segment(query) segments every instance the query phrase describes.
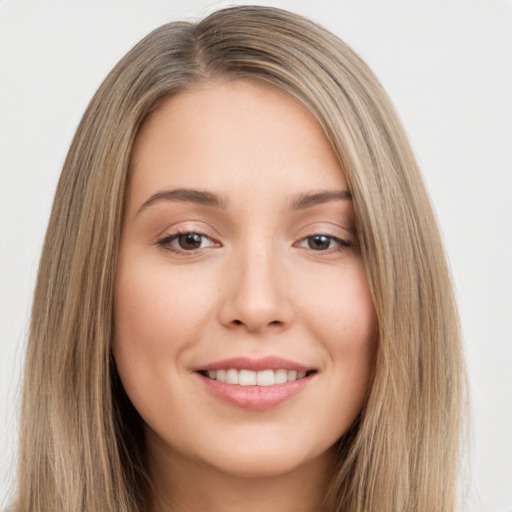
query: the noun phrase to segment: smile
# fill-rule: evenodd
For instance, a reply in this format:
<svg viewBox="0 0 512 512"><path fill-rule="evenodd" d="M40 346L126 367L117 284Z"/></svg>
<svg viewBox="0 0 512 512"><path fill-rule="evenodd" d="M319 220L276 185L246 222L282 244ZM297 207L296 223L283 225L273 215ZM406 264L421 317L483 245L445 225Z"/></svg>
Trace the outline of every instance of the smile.
<svg viewBox="0 0 512 512"><path fill-rule="evenodd" d="M275 370L269 369L258 371L247 369L232 369L223 369L206 371L202 374L210 379L225 383L243 386L273 386L277 384L283 384L301 379L305 377L312 372L281 369Z"/></svg>
<svg viewBox="0 0 512 512"><path fill-rule="evenodd" d="M285 402L302 392L316 377L318 370L286 359L271 356L259 359L241 357L220 361L195 369L196 374L210 393L222 401L238 408L254 410L266 410L277 406Z"/></svg>

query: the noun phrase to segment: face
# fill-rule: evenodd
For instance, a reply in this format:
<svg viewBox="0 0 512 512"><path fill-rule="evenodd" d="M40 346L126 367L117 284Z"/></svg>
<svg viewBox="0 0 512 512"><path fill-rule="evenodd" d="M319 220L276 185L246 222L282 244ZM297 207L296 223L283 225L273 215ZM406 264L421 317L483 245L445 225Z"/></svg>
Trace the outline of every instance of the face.
<svg viewBox="0 0 512 512"><path fill-rule="evenodd" d="M113 353L124 388L143 419L150 448L161 457L236 475L261 476L290 472L332 457L333 445L354 421L368 392L376 340L376 320L354 228L354 212L343 171L319 124L297 101L268 86L238 81L199 86L163 102L147 119L135 142L115 287L115 335Z"/></svg>

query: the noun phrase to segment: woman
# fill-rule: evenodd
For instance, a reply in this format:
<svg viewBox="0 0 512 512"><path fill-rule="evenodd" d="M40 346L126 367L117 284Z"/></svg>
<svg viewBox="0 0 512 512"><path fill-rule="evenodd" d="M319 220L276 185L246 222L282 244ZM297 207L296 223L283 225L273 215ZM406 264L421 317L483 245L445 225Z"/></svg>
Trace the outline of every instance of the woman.
<svg viewBox="0 0 512 512"><path fill-rule="evenodd" d="M458 449L464 382L456 309L435 220L413 156L390 102L370 70L345 44L320 27L291 13L264 7L237 7L216 12L198 24L172 23L155 30L122 59L103 83L86 111L65 162L48 229L36 287L26 367L20 441L19 488L15 510L87 510L118 511L217 510L434 511L455 510Z"/></svg>

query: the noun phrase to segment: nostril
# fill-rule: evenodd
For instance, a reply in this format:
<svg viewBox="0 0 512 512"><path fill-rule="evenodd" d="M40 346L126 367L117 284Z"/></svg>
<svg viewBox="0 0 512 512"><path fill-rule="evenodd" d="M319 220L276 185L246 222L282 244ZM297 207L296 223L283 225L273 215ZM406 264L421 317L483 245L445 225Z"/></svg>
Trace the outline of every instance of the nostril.
<svg viewBox="0 0 512 512"><path fill-rule="evenodd" d="M259 319L257 318L249 319L249 321L245 321L238 318L233 318L227 325L233 328L245 327L248 331L253 332L259 331L261 329L270 328L271 330L278 329L282 329L286 323L278 319L274 320L267 321L263 318Z"/></svg>

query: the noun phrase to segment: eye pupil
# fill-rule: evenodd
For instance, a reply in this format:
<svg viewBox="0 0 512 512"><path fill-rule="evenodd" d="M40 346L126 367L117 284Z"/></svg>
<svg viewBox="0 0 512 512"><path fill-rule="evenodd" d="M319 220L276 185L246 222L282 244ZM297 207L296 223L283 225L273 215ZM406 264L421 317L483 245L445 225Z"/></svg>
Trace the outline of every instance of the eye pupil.
<svg viewBox="0 0 512 512"><path fill-rule="evenodd" d="M317 250L321 250L328 249L330 245L331 240L330 237L323 235L316 235L308 238L308 245L310 249Z"/></svg>
<svg viewBox="0 0 512 512"><path fill-rule="evenodd" d="M178 242L181 248L187 250L191 250L196 249L201 247L202 235L195 233L187 233L185 234L181 234L178 238Z"/></svg>

